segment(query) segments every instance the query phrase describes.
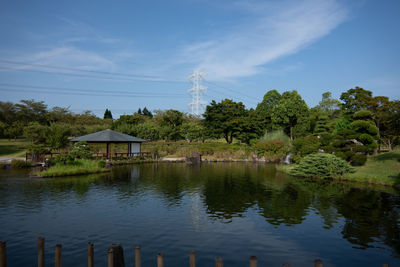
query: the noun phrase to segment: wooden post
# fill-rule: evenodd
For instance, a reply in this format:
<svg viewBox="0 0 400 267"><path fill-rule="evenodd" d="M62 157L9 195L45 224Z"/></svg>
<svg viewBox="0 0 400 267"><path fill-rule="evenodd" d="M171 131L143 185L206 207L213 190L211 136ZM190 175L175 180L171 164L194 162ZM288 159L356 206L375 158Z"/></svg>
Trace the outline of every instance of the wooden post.
<svg viewBox="0 0 400 267"><path fill-rule="evenodd" d="M323 267L323 263L321 259L316 259L314 263L314 267Z"/></svg>
<svg viewBox="0 0 400 267"><path fill-rule="evenodd" d="M108 251L108 267L114 267L113 258L113 252L112 248L109 248Z"/></svg>
<svg viewBox="0 0 400 267"><path fill-rule="evenodd" d="M189 261L189 267L196 267L196 255L194 251L192 251L190 252Z"/></svg>
<svg viewBox="0 0 400 267"><path fill-rule="evenodd" d="M125 267L124 259L123 250L122 246L118 243L114 243L116 244L111 244L108 250L108 267Z"/></svg>
<svg viewBox="0 0 400 267"><path fill-rule="evenodd" d="M136 246L135 249L135 267L141 267L140 248L140 246Z"/></svg>
<svg viewBox="0 0 400 267"><path fill-rule="evenodd" d="M107 143L107 150L106 148L107 154L107 159L111 159L111 148L110 143Z"/></svg>
<svg viewBox="0 0 400 267"><path fill-rule="evenodd" d="M285 263L281 266L284 267L290 267L290 264L286 263Z"/></svg>
<svg viewBox="0 0 400 267"><path fill-rule="evenodd" d="M382 267L389 267L389 264L383 264Z"/></svg>
<svg viewBox="0 0 400 267"><path fill-rule="evenodd" d="M94 247L93 243L89 242L88 245L88 267L94 267Z"/></svg>
<svg viewBox="0 0 400 267"><path fill-rule="evenodd" d="M55 267L62 267L62 246L61 244L57 244L55 247Z"/></svg>
<svg viewBox="0 0 400 267"><path fill-rule="evenodd" d="M257 267L257 257L255 256L250 256L249 263L250 263L250 267Z"/></svg>
<svg viewBox="0 0 400 267"><path fill-rule="evenodd" d="M223 258L219 257L217 257L216 260L216 265L214 266L219 267L223 267Z"/></svg>
<svg viewBox="0 0 400 267"><path fill-rule="evenodd" d="M7 267L6 252L6 242L4 241L0 241L0 267Z"/></svg>
<svg viewBox="0 0 400 267"><path fill-rule="evenodd" d="M45 265L44 249L45 245L45 239L43 237L39 237L38 240L38 267L44 267Z"/></svg>
<svg viewBox="0 0 400 267"><path fill-rule="evenodd" d="M163 255L162 253L158 253L157 258L157 267L164 267L164 260Z"/></svg>

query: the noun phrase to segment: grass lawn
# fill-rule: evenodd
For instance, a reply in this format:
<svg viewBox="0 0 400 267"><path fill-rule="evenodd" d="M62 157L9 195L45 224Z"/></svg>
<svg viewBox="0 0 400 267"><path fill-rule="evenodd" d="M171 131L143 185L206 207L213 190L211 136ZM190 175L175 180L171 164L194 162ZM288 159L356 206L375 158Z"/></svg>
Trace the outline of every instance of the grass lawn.
<svg viewBox="0 0 400 267"><path fill-rule="evenodd" d="M370 156L364 166L354 167L355 172L346 174L342 177L338 177L338 179L345 179L351 181L366 183L378 184L387 185L400 185L400 150L394 150L396 151L382 153L378 155ZM277 167L278 171L287 172L295 165L281 165Z"/></svg>
<svg viewBox="0 0 400 267"><path fill-rule="evenodd" d="M39 172L35 174L45 177L68 176L77 175L81 175L95 173L108 172L111 170L107 168L99 167L98 162L90 160L76 160L72 163L62 164L63 163L58 163L47 170Z"/></svg>
<svg viewBox="0 0 400 267"><path fill-rule="evenodd" d="M395 151L382 153L381 154L369 157L365 165L358 167L354 167L356 171L353 173L345 174L344 178L350 180L364 182L381 184L394 185L400 185L400 149Z"/></svg>
<svg viewBox="0 0 400 267"><path fill-rule="evenodd" d="M23 139L12 140L4 139L0 139L0 157L25 157L26 150L25 148L29 143L29 142Z"/></svg>

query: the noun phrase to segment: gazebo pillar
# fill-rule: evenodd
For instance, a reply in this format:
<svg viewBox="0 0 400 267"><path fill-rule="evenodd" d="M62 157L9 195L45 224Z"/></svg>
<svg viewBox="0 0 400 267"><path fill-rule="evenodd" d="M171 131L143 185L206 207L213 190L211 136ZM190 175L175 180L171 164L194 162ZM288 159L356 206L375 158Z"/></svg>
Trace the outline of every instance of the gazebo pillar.
<svg viewBox="0 0 400 267"><path fill-rule="evenodd" d="M129 155L132 153L131 148L131 143L128 143L128 157L132 155Z"/></svg>
<svg viewBox="0 0 400 267"><path fill-rule="evenodd" d="M107 151L106 149L107 153L107 159L111 159L111 145L108 141L106 144L107 144Z"/></svg>

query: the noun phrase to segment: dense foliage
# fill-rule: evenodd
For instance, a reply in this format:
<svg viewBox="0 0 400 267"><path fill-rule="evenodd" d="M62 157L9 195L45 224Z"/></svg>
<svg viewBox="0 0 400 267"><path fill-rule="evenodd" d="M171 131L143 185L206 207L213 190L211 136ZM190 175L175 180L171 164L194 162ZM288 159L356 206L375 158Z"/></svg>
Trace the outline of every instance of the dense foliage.
<svg viewBox="0 0 400 267"><path fill-rule="evenodd" d="M311 154L303 158L301 162L292 169L290 170L290 174L297 176L308 177L318 177L322 178L339 177L346 173L351 172L351 168L349 164L345 161L343 159L339 158L334 155L325 153L314 153L316 154Z"/></svg>
<svg viewBox="0 0 400 267"><path fill-rule="evenodd" d="M40 153L47 151L60 150L69 145L68 138L78 136L109 128L150 141L162 141L209 142L216 143L222 140L231 145L238 143L246 145L247 149L260 156L279 160L290 151L295 162L299 162L307 155L321 151L332 153L354 165L362 165L370 154L376 154L383 149L390 150L399 143L400 129L400 100L391 101L386 96L373 96L372 92L356 86L342 93L339 100L333 98L330 92L324 92L318 105L310 109L297 91L286 91L281 94L276 90L267 91L255 109L247 109L242 102L236 102L230 99L224 99L219 102L213 101L207 106L202 117L193 116L174 109L150 111L145 107L132 114L121 116L113 119L110 109L105 110L104 119L96 117L89 111L79 114L72 113L67 108L57 107L49 109L45 103L32 100L21 100L20 103L0 102L0 138L15 138L24 137L30 141L29 149L33 152ZM158 148L151 148L157 153Z"/></svg>

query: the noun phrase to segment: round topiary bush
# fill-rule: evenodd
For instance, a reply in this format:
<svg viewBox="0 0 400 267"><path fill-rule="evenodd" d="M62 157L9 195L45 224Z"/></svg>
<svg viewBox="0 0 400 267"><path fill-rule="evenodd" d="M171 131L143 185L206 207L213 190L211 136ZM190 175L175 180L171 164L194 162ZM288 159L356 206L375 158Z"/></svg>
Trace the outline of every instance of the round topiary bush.
<svg viewBox="0 0 400 267"><path fill-rule="evenodd" d="M364 154L356 154L351 157L351 165L354 166L363 166L367 160L367 156Z"/></svg>
<svg viewBox="0 0 400 267"><path fill-rule="evenodd" d="M317 153L305 156L302 161L289 172L292 175L306 177L320 177L322 178L337 177L352 171L352 169L348 162L334 155L325 153Z"/></svg>

